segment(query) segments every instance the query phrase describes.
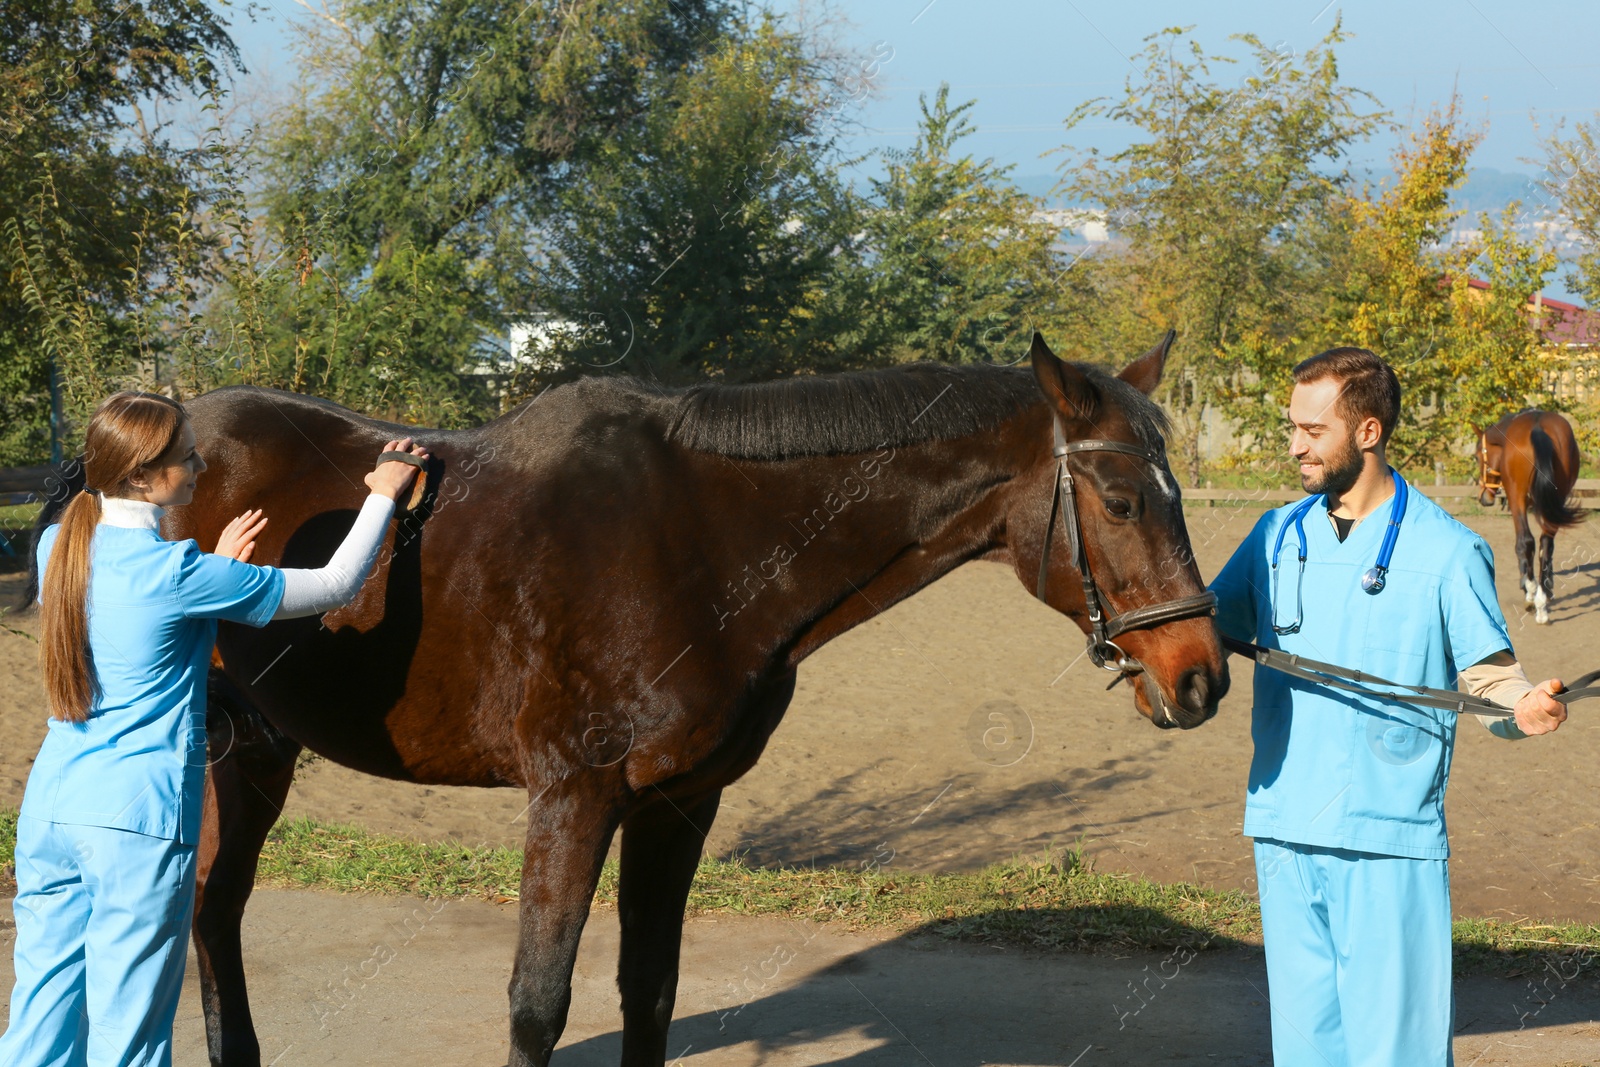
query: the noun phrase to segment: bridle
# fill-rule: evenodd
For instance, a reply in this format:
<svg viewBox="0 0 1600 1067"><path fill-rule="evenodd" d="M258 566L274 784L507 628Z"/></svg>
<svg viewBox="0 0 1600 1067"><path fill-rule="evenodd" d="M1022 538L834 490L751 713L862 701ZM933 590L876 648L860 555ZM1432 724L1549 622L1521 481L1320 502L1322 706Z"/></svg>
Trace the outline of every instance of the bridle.
<svg viewBox="0 0 1600 1067"><path fill-rule="evenodd" d="M1504 492L1501 472L1491 467L1488 461L1488 449L1487 432L1480 433L1478 450L1480 463L1480 503L1485 495L1491 496L1490 504L1493 503L1492 495Z"/></svg>
<svg viewBox="0 0 1600 1067"><path fill-rule="evenodd" d="M1053 416L1054 446L1053 453L1058 461L1056 484L1044 535L1035 597L1045 602L1050 550L1058 510L1072 563L1080 573L1091 630L1086 651L1097 667L1118 673L1118 682L1125 676L1144 673L1145 666L1114 643L1117 637L1130 630L1157 626L1177 619L1215 615L1217 596L1210 591L1109 615L1088 562L1077 505L1074 479L1068 468L1069 455L1094 451L1128 454L1156 467L1162 466L1162 458L1158 451L1127 443L1101 439L1066 441L1059 419ZM1160 707L1171 719L1158 685L1147 684L1146 695L1154 708Z"/></svg>

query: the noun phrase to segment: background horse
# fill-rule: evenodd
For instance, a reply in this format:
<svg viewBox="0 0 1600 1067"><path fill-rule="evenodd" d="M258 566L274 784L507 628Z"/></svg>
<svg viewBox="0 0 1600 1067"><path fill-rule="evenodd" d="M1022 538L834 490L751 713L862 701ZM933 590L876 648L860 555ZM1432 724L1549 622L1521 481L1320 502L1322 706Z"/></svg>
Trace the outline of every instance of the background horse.
<svg viewBox="0 0 1600 1067"><path fill-rule="evenodd" d="M1534 608L1537 623L1549 624L1548 604L1553 594L1553 550L1555 533L1582 520L1585 511L1568 505L1568 498L1579 474L1580 456L1570 423L1558 413L1536 410L1527 410L1507 416L1479 434L1480 504L1491 507L1497 493L1503 493L1514 523L1516 552L1526 603ZM1541 528L1537 578L1534 566L1533 539L1526 517L1531 510Z"/></svg>
<svg viewBox="0 0 1600 1067"><path fill-rule="evenodd" d="M622 1062L630 1067L663 1067L675 995L684 905L723 788L752 767L792 699L798 663L827 642L972 559L1000 561L1087 632L1090 596L1129 625L1114 659L1142 673L1135 706L1161 726L1193 727L1213 715L1229 679L1208 611L1174 604L1203 598L1174 480L1160 451L1164 418L1144 394L1156 386L1172 334L1117 376L1060 361L1035 336L1031 368L919 365L752 385L697 387L665 393L634 379L591 378L557 388L474 430L428 431L367 419L324 400L247 386L218 389L187 404L208 467L190 505L166 513L163 535L211 546L230 517L259 506L271 519L252 562L294 567L321 566L348 530L366 490L361 480L386 440L410 435L433 454L422 501L393 521L373 573L351 605L321 617L273 622L260 629L220 622L209 702L211 748L194 933L212 1064L255 1067L261 1062L246 992L239 926L263 841L280 812L302 746L368 773L419 783L521 787L530 801L510 1006L511 1067L546 1064L566 1022L574 958L609 844L620 826ZM1054 434L1094 450L1051 454ZM1054 528L1064 545L1046 556L1045 536Z"/></svg>

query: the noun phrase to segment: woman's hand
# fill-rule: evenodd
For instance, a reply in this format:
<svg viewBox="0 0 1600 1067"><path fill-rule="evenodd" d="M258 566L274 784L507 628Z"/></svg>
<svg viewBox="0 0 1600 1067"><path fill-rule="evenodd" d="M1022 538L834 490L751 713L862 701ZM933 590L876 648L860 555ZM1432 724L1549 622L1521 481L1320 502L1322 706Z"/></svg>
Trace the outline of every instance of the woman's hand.
<svg viewBox="0 0 1600 1067"><path fill-rule="evenodd" d="M246 512L230 521L219 537L214 553L244 562L248 562L255 546L255 538L268 522L261 509Z"/></svg>
<svg viewBox="0 0 1600 1067"><path fill-rule="evenodd" d="M374 470L365 476L365 482L372 492L397 500L419 472L419 468L403 461L391 460L377 465ZM419 445L412 447L410 437L401 440L388 442L383 450L408 452L425 460L429 455L426 449Z"/></svg>

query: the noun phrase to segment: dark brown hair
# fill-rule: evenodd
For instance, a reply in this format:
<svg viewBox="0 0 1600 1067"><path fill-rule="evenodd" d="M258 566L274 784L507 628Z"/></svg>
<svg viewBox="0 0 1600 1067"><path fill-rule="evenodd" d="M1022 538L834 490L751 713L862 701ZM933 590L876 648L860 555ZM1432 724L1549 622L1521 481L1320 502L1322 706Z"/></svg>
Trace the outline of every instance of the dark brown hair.
<svg viewBox="0 0 1600 1067"><path fill-rule="evenodd" d="M181 404L160 394L124 390L105 399L94 412L85 435L84 492L76 492L63 511L57 536L51 550L41 592L39 660L52 717L67 722L84 722L101 691L90 654L86 600L90 575L92 541L101 513L101 495L125 496L132 475L159 462L179 440L187 415Z"/></svg>
<svg viewBox="0 0 1600 1067"><path fill-rule="evenodd" d="M1397 377L1391 367L1370 350L1352 347L1339 347L1320 353L1297 364L1291 372L1297 384L1308 384L1328 378L1336 379L1343 385L1335 404L1335 411L1352 429L1367 417L1376 417L1380 424L1380 445L1386 445L1398 421L1400 409L1401 392Z"/></svg>

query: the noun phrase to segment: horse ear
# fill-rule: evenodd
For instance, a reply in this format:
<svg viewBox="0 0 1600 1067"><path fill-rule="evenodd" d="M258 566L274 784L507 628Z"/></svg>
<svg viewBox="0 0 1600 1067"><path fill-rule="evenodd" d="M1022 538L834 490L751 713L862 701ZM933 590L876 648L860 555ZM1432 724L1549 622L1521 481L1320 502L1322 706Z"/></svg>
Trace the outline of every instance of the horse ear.
<svg viewBox="0 0 1600 1067"><path fill-rule="evenodd" d="M1169 328L1162 340L1143 355L1131 363L1121 371L1118 377L1147 395L1151 394L1159 383L1166 358L1176 335L1174 330Z"/></svg>
<svg viewBox="0 0 1600 1067"><path fill-rule="evenodd" d="M1030 358L1036 379L1045 395L1060 414L1071 418L1090 419L1098 409L1100 399L1098 390L1083 372L1058 358L1049 348L1040 333L1036 331L1033 336Z"/></svg>

